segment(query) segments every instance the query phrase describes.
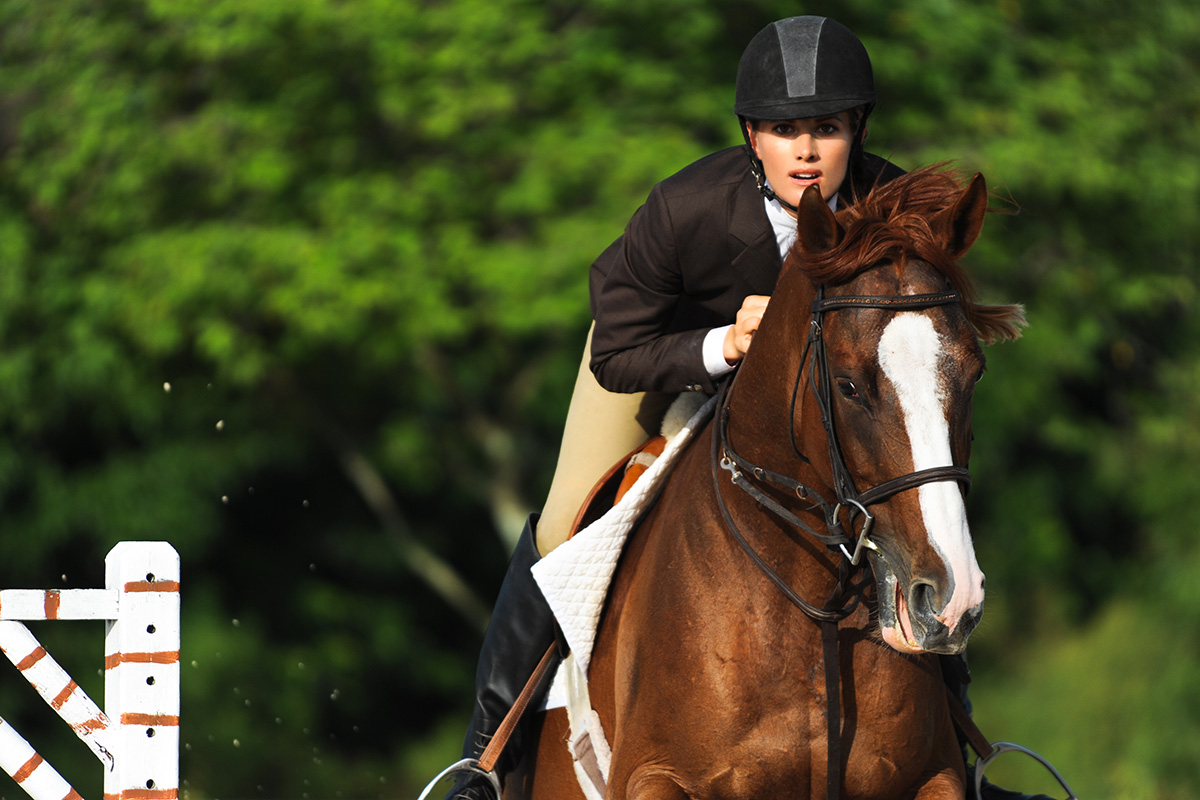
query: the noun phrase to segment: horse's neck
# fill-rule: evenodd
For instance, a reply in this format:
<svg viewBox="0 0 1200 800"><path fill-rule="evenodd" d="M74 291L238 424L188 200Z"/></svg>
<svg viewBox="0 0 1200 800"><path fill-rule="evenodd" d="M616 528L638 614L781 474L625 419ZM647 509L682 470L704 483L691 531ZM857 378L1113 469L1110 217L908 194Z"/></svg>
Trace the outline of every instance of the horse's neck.
<svg viewBox="0 0 1200 800"><path fill-rule="evenodd" d="M809 336L812 303L816 296L816 288L798 268L793 267L782 275L748 353L732 388L729 400L729 440L739 455L758 466L804 483L826 499L835 495L830 482L828 442L810 383L813 353L805 353L805 344ZM811 511L811 504L792 497L794 510Z"/></svg>
<svg viewBox="0 0 1200 800"><path fill-rule="evenodd" d="M801 362L811 319L810 307L816 294L815 286L792 266L781 277L749 352L741 366L730 396L730 437L741 454L756 464L807 482L824 482L813 470L813 463L827 460L824 436L812 399L807 362ZM793 398L799 420L792 424ZM797 454L797 448L804 452L804 459Z"/></svg>

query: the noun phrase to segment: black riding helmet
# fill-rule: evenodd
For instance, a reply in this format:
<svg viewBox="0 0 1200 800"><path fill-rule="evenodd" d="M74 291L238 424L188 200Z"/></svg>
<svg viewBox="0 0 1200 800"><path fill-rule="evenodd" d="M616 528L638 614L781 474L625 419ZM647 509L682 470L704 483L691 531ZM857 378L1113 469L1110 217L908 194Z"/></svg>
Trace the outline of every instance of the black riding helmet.
<svg viewBox="0 0 1200 800"><path fill-rule="evenodd" d="M827 115L862 107L850 157L848 183L857 184L861 169L863 136L867 119L877 100L871 63L865 47L853 32L833 19L813 16L797 16L774 22L762 29L746 47L738 67L734 110L739 119L754 175L763 194L795 210L793 206L778 198L765 182L761 163L753 152L745 126L748 121L788 120ZM861 187L844 185L840 191L850 193Z"/></svg>

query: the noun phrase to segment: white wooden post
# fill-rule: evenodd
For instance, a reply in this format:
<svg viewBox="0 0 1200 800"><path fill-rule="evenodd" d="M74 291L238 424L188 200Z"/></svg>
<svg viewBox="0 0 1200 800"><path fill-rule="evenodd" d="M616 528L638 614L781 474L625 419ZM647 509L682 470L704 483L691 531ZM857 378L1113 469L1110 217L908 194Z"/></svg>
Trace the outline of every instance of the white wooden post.
<svg viewBox="0 0 1200 800"><path fill-rule="evenodd" d="M110 719L119 726L117 768L105 773L105 800L173 800L178 797L178 773L180 692L179 555L164 542L120 542L106 558L106 585L119 591L119 617L108 622L105 644L105 708Z"/></svg>
<svg viewBox="0 0 1200 800"><path fill-rule="evenodd" d="M178 800L179 693L179 558L171 546L162 542L122 542L106 558L106 588L66 590L0 590L0 648L49 705L66 721L103 764L105 800ZM41 646L21 620L106 619L105 660L105 712L101 710ZM7 723L0 719L0 767L17 781L34 800L79 800L79 794Z"/></svg>

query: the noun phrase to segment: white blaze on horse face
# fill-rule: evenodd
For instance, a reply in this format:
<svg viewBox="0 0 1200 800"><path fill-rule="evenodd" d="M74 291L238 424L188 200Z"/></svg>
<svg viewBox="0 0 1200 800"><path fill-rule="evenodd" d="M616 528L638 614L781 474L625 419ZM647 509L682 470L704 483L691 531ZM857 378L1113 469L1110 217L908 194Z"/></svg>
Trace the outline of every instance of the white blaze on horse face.
<svg viewBox="0 0 1200 800"><path fill-rule="evenodd" d="M899 399L912 449L914 471L953 464L945 403L946 396L938 369L939 360L943 355L942 341L929 317L913 312L905 312L897 315L886 327L879 343L878 357L881 369L894 386ZM983 602L983 576L976 560L959 485L951 480L921 485L918 489L921 510L931 545L943 560L954 585L953 595L937 618L952 631L962 614Z"/></svg>

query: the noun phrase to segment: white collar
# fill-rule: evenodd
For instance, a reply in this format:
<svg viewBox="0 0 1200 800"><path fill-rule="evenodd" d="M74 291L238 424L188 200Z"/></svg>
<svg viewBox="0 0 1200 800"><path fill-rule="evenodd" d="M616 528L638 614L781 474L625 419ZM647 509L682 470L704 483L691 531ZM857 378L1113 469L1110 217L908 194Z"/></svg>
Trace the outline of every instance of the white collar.
<svg viewBox="0 0 1200 800"><path fill-rule="evenodd" d="M790 215L778 200L768 199L764 196L765 209L769 220L775 233L777 244L780 250L781 259L785 259L797 237L797 226L796 219ZM836 211L838 198L836 193L828 202L831 211Z"/></svg>

